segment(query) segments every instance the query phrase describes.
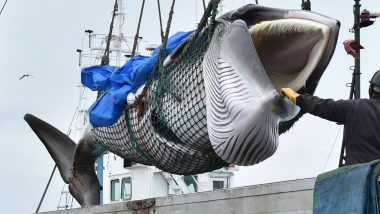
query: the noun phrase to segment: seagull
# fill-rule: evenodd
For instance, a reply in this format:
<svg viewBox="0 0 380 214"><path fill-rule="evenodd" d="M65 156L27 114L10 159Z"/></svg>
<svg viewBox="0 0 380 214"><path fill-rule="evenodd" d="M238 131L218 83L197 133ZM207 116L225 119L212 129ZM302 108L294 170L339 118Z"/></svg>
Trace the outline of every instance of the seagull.
<svg viewBox="0 0 380 214"><path fill-rule="evenodd" d="M29 74L25 74L18 79L20 80L26 77L35 77Z"/></svg>

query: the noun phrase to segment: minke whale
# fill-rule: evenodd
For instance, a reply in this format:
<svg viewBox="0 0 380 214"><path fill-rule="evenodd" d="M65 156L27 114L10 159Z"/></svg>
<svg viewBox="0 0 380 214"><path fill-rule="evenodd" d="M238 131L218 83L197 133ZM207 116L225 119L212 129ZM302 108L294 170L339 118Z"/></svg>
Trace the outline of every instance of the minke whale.
<svg viewBox="0 0 380 214"><path fill-rule="evenodd" d="M125 112L115 125L107 127L89 128L78 144L51 125L30 114L26 114L24 118L43 143L54 160L64 181L69 184L70 192L82 206L99 204L99 192L101 188L94 171L94 164L97 157L107 150L134 162L155 166L165 171L176 174L197 174L220 168L229 164L248 165L257 164L274 154L278 146L279 135L290 129L303 113L278 91L283 87L290 87L301 93L313 94L333 55L337 41L340 25L339 21L313 12L270 8L250 4L220 16L216 21L215 27L211 33L205 29L187 40L170 55L164 63L165 75L159 75L146 90L145 97L140 97L136 94L143 104L138 106L128 105ZM168 86L164 91L161 82L167 82Z"/></svg>

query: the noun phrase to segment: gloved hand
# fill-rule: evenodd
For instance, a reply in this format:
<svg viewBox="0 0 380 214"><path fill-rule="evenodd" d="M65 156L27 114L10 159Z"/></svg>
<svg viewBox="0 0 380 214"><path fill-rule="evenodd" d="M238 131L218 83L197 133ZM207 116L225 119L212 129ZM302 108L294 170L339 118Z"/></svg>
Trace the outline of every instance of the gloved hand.
<svg viewBox="0 0 380 214"><path fill-rule="evenodd" d="M296 104L296 100L299 95L299 94L292 89L290 88L282 88L281 91L282 94L288 97L291 101L292 102L295 104Z"/></svg>

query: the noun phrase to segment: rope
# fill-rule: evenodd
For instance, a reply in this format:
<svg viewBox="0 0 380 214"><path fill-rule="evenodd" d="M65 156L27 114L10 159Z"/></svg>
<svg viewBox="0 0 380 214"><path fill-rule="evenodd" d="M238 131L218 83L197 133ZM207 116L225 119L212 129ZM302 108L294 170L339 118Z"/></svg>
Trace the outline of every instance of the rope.
<svg viewBox="0 0 380 214"><path fill-rule="evenodd" d="M157 70L162 70L163 61L164 61L167 55L166 46L167 48L167 43L169 35L172 19L174 12L174 10L175 0L173 0L172 3L168 18L167 25L163 42L162 46L160 49L159 56L157 61L159 69ZM154 73L153 71L152 73Z"/></svg>
<svg viewBox="0 0 380 214"><path fill-rule="evenodd" d="M256 0L256 4L259 4L258 1L259 0Z"/></svg>
<svg viewBox="0 0 380 214"><path fill-rule="evenodd" d="M135 104L130 105L131 108L133 108L142 104L142 98L145 97L146 94L149 87L152 83L156 75L156 73L159 69L160 65L159 65L163 58L166 53L166 45L168 37L171 24L172 18L174 12L174 8L175 0L173 0L170 12L169 13L168 23L167 26L165 35L163 39L163 43L159 53L159 55L158 59L155 64L153 70L150 75L148 80L147 81L145 86L139 97L138 96L134 103Z"/></svg>
<svg viewBox="0 0 380 214"><path fill-rule="evenodd" d="M154 66L153 70L150 75L142 92L140 95L132 105L129 105L130 108L133 108L142 104L142 98L145 97L146 93L153 81L156 76L156 74L161 66L160 67L160 62L165 59L166 55L166 44L168 37L174 9L175 0L173 0L171 8L169 15L168 22L164 39L163 44L161 48L159 53L159 57ZM221 0L211 0L208 5L201 20L195 33L193 38L192 38L191 42L194 42L198 36L201 31L203 30L207 23L208 17L212 16L210 29L212 27L212 31L209 32L213 32L213 29L215 26L215 19L217 7L220 1ZM214 11L212 14L210 13Z"/></svg>
<svg viewBox="0 0 380 214"><path fill-rule="evenodd" d="M208 5L200 22L192 40L193 42L199 36L200 32L204 29L207 24L208 18L211 16L212 16L211 22L211 24L212 26L214 22L215 24L215 17L217 12L216 10L220 0L211 0ZM210 29L210 31L213 31L213 29ZM211 15L211 12L213 14Z"/></svg>
<svg viewBox="0 0 380 214"><path fill-rule="evenodd" d="M148 157L142 149L141 150L140 144L137 143L137 139L131 125L130 120L129 113L129 109L127 108L125 112L125 117L128 133L130 133L130 140L132 144L133 147L147 160L151 162L153 161L149 158Z"/></svg>
<svg viewBox="0 0 380 214"><path fill-rule="evenodd" d="M160 51L164 52L165 54L166 52L166 48L167 42L169 35L172 19L174 12L174 10L175 0L173 0L172 3L171 8L169 14L169 16L166 29L165 36L164 40L163 45Z"/></svg>
<svg viewBox="0 0 380 214"><path fill-rule="evenodd" d="M134 40L133 49L132 48L131 58L135 56L135 54L137 47L137 42L138 40L140 27L143 13L145 2L145 0L143 0L142 3L139 19L137 30Z"/></svg>
<svg viewBox="0 0 380 214"><path fill-rule="evenodd" d="M131 139L130 139L133 146L143 157L152 162L152 160L148 158L144 151L142 150L137 142L137 137L136 139L135 133L132 129L131 121L129 117L129 109L132 108L137 107L135 106L142 108L143 112L143 108L142 103L143 105L142 99L145 95L147 92L147 90L153 81L156 72L154 71L158 71L161 66L162 63L166 56L166 47L173 15L174 14L174 10L175 0L173 0L172 3L171 9L170 9L168 21L166 29L165 35L163 38L163 42L162 46L160 50L158 59L156 62L148 80L141 94L136 100L134 104L129 106L125 109L125 116L127 128L130 135ZM140 14L140 20L141 18L142 11ZM144 4L144 0L143 0L143 6ZM136 36L135 38L135 43L136 41Z"/></svg>
<svg viewBox="0 0 380 214"><path fill-rule="evenodd" d="M160 30L161 40L162 44L164 40L164 35L163 31L162 20L161 13L160 2L161 1L157 0L158 10L159 16L160 26Z"/></svg>
<svg viewBox="0 0 380 214"><path fill-rule="evenodd" d="M302 0L302 5L301 3L302 10L306 10L310 11L311 9L311 4L310 0Z"/></svg>
<svg viewBox="0 0 380 214"><path fill-rule="evenodd" d="M342 127L341 125L336 136L333 144L328 156L323 168L322 173L324 172L326 167L331 155L333 148L334 148L337 141L337 140L342 128Z"/></svg>
<svg viewBox="0 0 380 214"><path fill-rule="evenodd" d="M44 199L49 186L50 186L51 181L57 167L57 165L55 165L52 172L47 184L44 191L41 199L39 203L35 213L38 213Z"/></svg>
<svg viewBox="0 0 380 214"><path fill-rule="evenodd" d="M161 87L164 85L159 83L162 82L162 78L166 72L166 69L164 69L163 64L164 61L167 56L168 55L166 50L171 24L174 11L175 0L173 0L172 3L167 24L164 41L160 50L157 62L158 64L158 70L156 70L160 72L160 75L158 79L158 83L156 91L156 96L160 98L159 94L164 94L162 93L164 89Z"/></svg>
<svg viewBox="0 0 380 214"><path fill-rule="evenodd" d="M113 13L112 20L110 26L109 33L107 38L107 42L105 51L101 61L101 65L104 66L104 65L108 65L110 60L109 57L110 50L109 52L110 47L110 43L112 35L114 19L116 14L116 12L118 9L118 7L117 0L115 0L114 8Z"/></svg>
<svg viewBox="0 0 380 214"><path fill-rule="evenodd" d="M205 11L206 9L205 0L201 1L203 2L203 7Z"/></svg>
<svg viewBox="0 0 380 214"><path fill-rule="evenodd" d="M1 8L0 15L1 15L5 6L6 5L8 0L6 0L4 4L3 5L2 10Z"/></svg>
<svg viewBox="0 0 380 214"><path fill-rule="evenodd" d="M217 0L213 5L212 9L212 13L210 22L209 33L209 40L211 40L214 30L216 26L215 17L216 19L217 12L217 8L219 3Z"/></svg>

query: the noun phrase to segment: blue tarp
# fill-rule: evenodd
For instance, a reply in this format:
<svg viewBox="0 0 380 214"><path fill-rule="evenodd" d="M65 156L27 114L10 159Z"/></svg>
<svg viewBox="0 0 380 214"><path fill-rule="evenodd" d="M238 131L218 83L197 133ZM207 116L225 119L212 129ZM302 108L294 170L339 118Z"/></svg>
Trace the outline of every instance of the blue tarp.
<svg viewBox="0 0 380 214"><path fill-rule="evenodd" d="M90 122L94 127L109 126L114 124L119 118L121 116L126 104L126 98L129 93L133 93L146 82L153 68L158 56L161 45L156 48L151 56L146 56L138 55L129 60L125 65L117 69L111 66L93 66L82 70L81 75L81 80L82 84L94 91L106 91L89 109L90 115ZM169 38L166 49L167 53L171 53L179 44L194 31L187 32L178 32Z"/></svg>
<svg viewBox="0 0 380 214"><path fill-rule="evenodd" d="M313 209L313 214L375 214L379 212L380 192L378 181L378 175L380 168L380 161L378 160L370 163L342 167L338 169L319 175L316 182L314 190Z"/></svg>

